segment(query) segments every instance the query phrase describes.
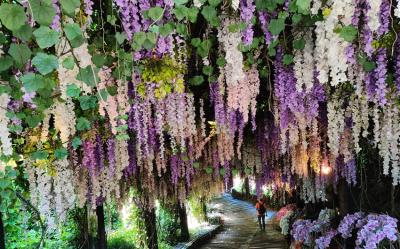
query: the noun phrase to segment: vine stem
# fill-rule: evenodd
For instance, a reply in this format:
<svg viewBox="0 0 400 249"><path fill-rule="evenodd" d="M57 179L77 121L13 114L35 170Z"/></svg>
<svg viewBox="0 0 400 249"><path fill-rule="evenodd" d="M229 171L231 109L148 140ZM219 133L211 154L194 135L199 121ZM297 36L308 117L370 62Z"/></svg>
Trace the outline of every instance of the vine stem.
<svg viewBox="0 0 400 249"><path fill-rule="evenodd" d="M394 24L394 19L392 13L390 10L391 27L395 35L395 39L392 45L391 50L391 56L395 55L394 54L395 46L398 39L398 35L395 29ZM390 7L389 9L391 10L393 5L393 0L390 0Z"/></svg>

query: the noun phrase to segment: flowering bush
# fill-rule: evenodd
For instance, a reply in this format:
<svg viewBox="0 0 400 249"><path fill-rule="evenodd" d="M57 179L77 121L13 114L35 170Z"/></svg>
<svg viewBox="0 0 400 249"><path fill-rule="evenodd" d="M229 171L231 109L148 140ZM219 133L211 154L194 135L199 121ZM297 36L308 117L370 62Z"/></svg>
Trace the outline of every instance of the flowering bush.
<svg viewBox="0 0 400 249"><path fill-rule="evenodd" d="M290 220L294 214L295 213L291 210L288 210L285 215L280 219L279 225L281 229L281 233L286 236L287 235L289 234L290 230Z"/></svg>

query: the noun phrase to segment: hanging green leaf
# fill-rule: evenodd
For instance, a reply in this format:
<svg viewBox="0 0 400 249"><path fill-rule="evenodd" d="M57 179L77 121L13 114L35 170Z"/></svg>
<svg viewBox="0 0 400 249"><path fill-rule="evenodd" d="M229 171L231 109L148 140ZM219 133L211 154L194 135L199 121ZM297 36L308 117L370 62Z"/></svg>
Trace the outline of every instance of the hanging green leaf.
<svg viewBox="0 0 400 249"><path fill-rule="evenodd" d="M2 72L9 69L13 64L13 60L10 56L6 55L8 56L4 56L0 57L0 72Z"/></svg>
<svg viewBox="0 0 400 249"><path fill-rule="evenodd" d="M8 52L14 60L17 67L21 69L22 69L31 57L31 51L27 45L23 44L18 44L12 43L14 44L11 44Z"/></svg>
<svg viewBox="0 0 400 249"><path fill-rule="evenodd" d="M199 76L195 76L189 80L189 83L194 86L198 86L201 85L204 81L204 77L201 75L197 75Z"/></svg>
<svg viewBox="0 0 400 249"><path fill-rule="evenodd" d="M82 110L95 109L97 106L97 98L93 96L89 95L83 95L78 98L80 103L80 106Z"/></svg>
<svg viewBox="0 0 400 249"><path fill-rule="evenodd" d="M206 76L211 76L213 72L213 67L211 66L204 66L202 69L203 74L208 75Z"/></svg>
<svg viewBox="0 0 400 249"><path fill-rule="evenodd" d="M305 40L302 38L298 39L293 42L293 48L299 50L300 50L304 49L305 45Z"/></svg>
<svg viewBox="0 0 400 249"><path fill-rule="evenodd" d="M213 168L209 166L205 169L205 170L207 174L211 174L213 172Z"/></svg>
<svg viewBox="0 0 400 249"><path fill-rule="evenodd" d="M75 16L75 12L80 6L80 0L60 0L60 2L63 12L64 13L71 17L73 17Z"/></svg>
<svg viewBox="0 0 400 249"><path fill-rule="evenodd" d="M59 159L63 159L68 156L68 152L66 148L62 147L63 148L59 148L55 150L54 155L55 158L61 160Z"/></svg>
<svg viewBox="0 0 400 249"><path fill-rule="evenodd" d="M34 92L44 87L44 78L42 75L36 74L29 72L21 77L20 79L23 84L26 91L29 92Z"/></svg>
<svg viewBox="0 0 400 249"><path fill-rule="evenodd" d="M218 57L216 62L219 67L221 67L225 66L226 62L225 58L223 57Z"/></svg>
<svg viewBox="0 0 400 249"><path fill-rule="evenodd" d="M75 23L69 23L64 26L64 31L68 40L69 40L73 48L74 48L78 47L84 43L84 38L82 32L82 31L79 25Z"/></svg>
<svg viewBox="0 0 400 249"><path fill-rule="evenodd" d="M47 26L51 25L54 18L56 14L54 7L52 5L52 0L29 0L30 8L27 9L32 10L32 15L34 20L40 24L40 25Z"/></svg>
<svg viewBox="0 0 400 249"><path fill-rule="evenodd" d="M212 6L216 7L223 1L221 0L208 0L209 4Z"/></svg>
<svg viewBox="0 0 400 249"><path fill-rule="evenodd" d="M67 88L66 92L67 96L75 98L79 97L80 93L81 93L81 89L77 86L75 84L71 84L67 86Z"/></svg>
<svg viewBox="0 0 400 249"><path fill-rule="evenodd" d="M41 27L34 31L33 34L35 37L36 41L40 48L44 49L47 48L51 47L59 42L60 38L60 33L48 27L42 26Z"/></svg>
<svg viewBox="0 0 400 249"><path fill-rule="evenodd" d="M191 41L191 45L193 45L195 47L199 47L201 43L201 39L199 38L192 38Z"/></svg>
<svg viewBox="0 0 400 249"><path fill-rule="evenodd" d="M296 0L296 6L298 7L298 11L299 13L308 14L310 9L311 0Z"/></svg>
<svg viewBox="0 0 400 249"><path fill-rule="evenodd" d="M177 5L182 5L187 3L189 1L187 0L174 0L174 4Z"/></svg>
<svg viewBox="0 0 400 249"><path fill-rule="evenodd" d="M285 54L283 58L283 63L284 65L288 65L292 63L294 58L294 57L293 55Z"/></svg>
<svg viewBox="0 0 400 249"><path fill-rule="evenodd" d="M37 152L36 150L33 154L32 152L32 159L35 160L44 160L48 158L48 153L47 151L39 150Z"/></svg>
<svg viewBox="0 0 400 249"><path fill-rule="evenodd" d="M99 83L98 72L99 70L96 68L92 68L92 66L90 65L88 66L80 69L78 74L76 78L77 80L82 81L88 85L88 86L95 87L97 83L98 81Z"/></svg>
<svg viewBox="0 0 400 249"><path fill-rule="evenodd" d="M292 20L293 24L298 24L302 19L302 15L300 14L295 14L292 16Z"/></svg>
<svg viewBox="0 0 400 249"><path fill-rule="evenodd" d="M32 27L30 25L26 24L19 29L13 32L14 36L25 42L29 41L31 39L32 35Z"/></svg>
<svg viewBox="0 0 400 249"><path fill-rule="evenodd" d="M187 15L188 11L188 8L184 6L177 6L176 8L172 10L173 14L175 15L178 20L179 21L183 20Z"/></svg>
<svg viewBox="0 0 400 249"><path fill-rule="evenodd" d="M78 137L74 137L72 140L72 145L74 149L76 149L83 144L82 143L82 142L80 138Z"/></svg>
<svg viewBox="0 0 400 249"><path fill-rule="evenodd" d="M148 10L148 15L153 21L157 21L161 19L164 13L164 9L158 6L151 8Z"/></svg>
<svg viewBox="0 0 400 249"><path fill-rule="evenodd" d="M358 32L356 28L354 26L350 25L348 26L344 26L340 31L340 37L341 37L346 41L348 42L352 42L356 37Z"/></svg>
<svg viewBox="0 0 400 249"><path fill-rule="evenodd" d="M63 67L67 69L72 70L75 66L75 62L73 57L72 56L68 56L70 57L65 58L62 63Z"/></svg>
<svg viewBox="0 0 400 249"><path fill-rule="evenodd" d="M30 128L34 128L38 126L40 122L42 122L44 118L44 115L42 114L37 114L35 115L30 115L25 118L25 120L28 124Z"/></svg>
<svg viewBox="0 0 400 249"><path fill-rule="evenodd" d="M278 35L284 30L285 26L285 20L283 19L272 19L270 22L268 27L271 34L276 36Z"/></svg>
<svg viewBox="0 0 400 249"><path fill-rule="evenodd" d="M24 9L22 6L16 4L2 3L0 6L0 19L3 25L8 29L12 31L15 31L19 29L26 23L27 19Z"/></svg>
<svg viewBox="0 0 400 249"><path fill-rule="evenodd" d="M194 7L192 8L188 8L187 11L187 16L188 20L192 23L195 23L197 20L197 18L199 11L200 10Z"/></svg>
<svg viewBox="0 0 400 249"><path fill-rule="evenodd" d="M193 164L193 168L198 169L200 168L200 163L198 162L194 162Z"/></svg>
<svg viewBox="0 0 400 249"><path fill-rule="evenodd" d="M160 26L159 32L161 36L165 37L171 34L174 30L174 28L175 28L173 23L169 22L168 23L162 26Z"/></svg>
<svg viewBox="0 0 400 249"><path fill-rule="evenodd" d="M137 51L141 49L147 37L145 32L139 31L141 32L136 32L133 37L133 41L132 45L133 49Z"/></svg>
<svg viewBox="0 0 400 249"><path fill-rule="evenodd" d="M115 36L118 44L123 44L123 43L127 38L125 33L117 32L116 32Z"/></svg>
<svg viewBox="0 0 400 249"><path fill-rule="evenodd" d="M78 131L89 130L91 125L89 120L84 117L79 117L77 120L77 124L76 126Z"/></svg>
<svg viewBox="0 0 400 249"><path fill-rule="evenodd" d="M53 72L53 70L57 69L59 65L58 64L58 59L56 56L43 53L37 53L37 54L32 60L32 65L36 67L39 72L43 75L49 74L49 73Z"/></svg>
<svg viewBox="0 0 400 249"><path fill-rule="evenodd" d="M210 22L213 21L211 20L217 16L217 12L215 8L211 6L204 6L201 12L201 13L206 20Z"/></svg>

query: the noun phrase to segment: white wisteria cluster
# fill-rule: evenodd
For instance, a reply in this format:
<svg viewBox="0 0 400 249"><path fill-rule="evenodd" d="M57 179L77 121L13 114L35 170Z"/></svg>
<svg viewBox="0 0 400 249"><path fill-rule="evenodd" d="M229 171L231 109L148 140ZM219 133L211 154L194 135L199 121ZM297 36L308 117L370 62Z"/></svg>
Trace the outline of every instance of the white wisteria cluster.
<svg viewBox="0 0 400 249"><path fill-rule="evenodd" d="M367 13L368 21L367 25L373 33L377 31L380 25L379 17L382 1L383 0L367 0L366 2L368 3L370 8L369 8Z"/></svg>
<svg viewBox="0 0 400 249"><path fill-rule="evenodd" d="M335 32L335 30L339 24L339 20L345 26L350 25L355 7L355 2L350 0L336 0L332 2L331 11L326 20L316 23L316 35L317 37L316 42L317 66L319 73L318 77L321 83L328 83L328 72L331 79L330 85L335 86L348 80L346 74L348 67L347 58L345 52L350 43L341 38L339 34Z"/></svg>
<svg viewBox="0 0 400 249"><path fill-rule="evenodd" d="M113 134L117 134L118 118L119 113L118 112L118 103L116 97L117 96L107 96L106 100L102 99L99 103L99 114L104 117L108 114L108 118L111 125L111 130ZM114 83L114 79L111 75L111 69L107 68L102 68L99 72L98 77L99 75L99 83L97 86L98 91L105 91L109 86L113 86L115 82Z"/></svg>
<svg viewBox="0 0 400 249"><path fill-rule="evenodd" d="M395 9L394 12L394 16L398 18L400 18L400 1L398 0L397 0L397 4Z"/></svg>
<svg viewBox="0 0 400 249"><path fill-rule="evenodd" d="M281 233L286 236L287 235L289 235L290 229L290 220L291 218L294 214L294 212L290 210L291 211L287 211L287 212L281 219L279 223L279 225L281 229Z"/></svg>
<svg viewBox="0 0 400 249"><path fill-rule="evenodd" d="M327 131L328 139L328 145L329 149L331 158L331 162L334 162L339 154L340 138L344 130L344 111L342 107L343 103L342 102L343 100L336 96L328 101L327 106L328 127Z"/></svg>
<svg viewBox="0 0 400 249"><path fill-rule="evenodd" d="M232 0L231 2L231 6L235 11L238 10L240 1L238 0Z"/></svg>
<svg viewBox="0 0 400 249"><path fill-rule="evenodd" d="M294 58L294 68L295 76L297 80L296 83L296 87L297 91L302 92L305 87L306 93L310 91L314 84L314 63L313 54L314 46L312 37L312 33L309 29L304 35L303 38L305 41L305 46L303 50L296 50Z"/></svg>
<svg viewBox="0 0 400 249"><path fill-rule="evenodd" d="M53 187L54 189L54 197L55 211L60 222L65 221L66 217L68 211L74 207L76 198L75 195L74 185L73 178L73 172L70 168L69 162L67 158L62 159L54 161L55 171L55 175L53 179L54 183Z"/></svg>
<svg viewBox="0 0 400 249"><path fill-rule="evenodd" d="M240 32L229 32L229 26L234 23L234 20L226 18L228 19L223 20L223 23L218 31L218 40L220 43L224 52L225 52L225 56L226 64L224 68L226 80L226 85L235 85L239 84L239 82L245 78L245 75L243 67L243 55L239 49L239 44L240 46L242 40L242 36Z"/></svg>
<svg viewBox="0 0 400 249"><path fill-rule="evenodd" d="M64 147L68 147L68 142L71 137L75 135L76 129L75 124L76 126L76 119L74 109L74 104L71 99L66 99L68 100L64 102L58 101L55 102L53 107L52 112L54 116L54 126L57 131L59 131L59 136L62 143Z"/></svg>
<svg viewBox="0 0 400 249"><path fill-rule="evenodd" d="M0 96L0 131L1 151L2 153L7 156L12 155L13 151L12 147L12 143L8 126L10 120L7 116L7 107L10 99L8 95L9 94L3 93Z"/></svg>
<svg viewBox="0 0 400 249"><path fill-rule="evenodd" d="M306 202L304 203L315 203L316 199L315 194L315 188L314 184L313 179L307 178L303 178L303 184L300 193L300 198Z"/></svg>

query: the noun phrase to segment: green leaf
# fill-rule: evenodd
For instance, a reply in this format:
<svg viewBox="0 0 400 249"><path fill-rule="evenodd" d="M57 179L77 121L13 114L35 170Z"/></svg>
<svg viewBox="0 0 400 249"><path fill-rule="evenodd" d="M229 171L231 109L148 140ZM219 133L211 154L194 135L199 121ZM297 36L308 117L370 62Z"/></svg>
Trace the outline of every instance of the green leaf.
<svg viewBox="0 0 400 249"><path fill-rule="evenodd" d="M293 24L298 24L302 19L302 15L300 14L295 14L292 16L292 20Z"/></svg>
<svg viewBox="0 0 400 249"><path fill-rule="evenodd" d="M198 169L200 168L200 163L198 162L194 162L193 164L193 168Z"/></svg>
<svg viewBox="0 0 400 249"><path fill-rule="evenodd" d="M197 75L199 76L195 76L189 80L189 83L194 86L198 86L201 85L204 81L204 77L201 75Z"/></svg>
<svg viewBox="0 0 400 249"><path fill-rule="evenodd" d="M154 21L156 21L162 18L164 11L164 9L158 6L151 8L148 10L148 16Z"/></svg>
<svg viewBox="0 0 400 249"><path fill-rule="evenodd" d="M294 58L294 57L293 55L285 54L283 58L283 63L284 65L288 65L292 63Z"/></svg>
<svg viewBox="0 0 400 249"><path fill-rule="evenodd" d="M32 29L30 25L26 24L19 29L13 32L14 36L15 36L21 40L26 42L30 40L32 36Z"/></svg>
<svg viewBox="0 0 400 249"><path fill-rule="evenodd" d="M285 20L283 19L272 19L269 24L268 28L272 35L276 36L278 35L284 30L285 26Z"/></svg>
<svg viewBox="0 0 400 249"><path fill-rule="evenodd" d="M107 22L111 24L111 25L115 25L117 20L115 16L113 15L107 15Z"/></svg>
<svg viewBox="0 0 400 249"><path fill-rule="evenodd" d="M173 8L173 12L178 20L179 21L180 21L186 17L188 12L188 8L184 6L177 6L174 10Z"/></svg>
<svg viewBox="0 0 400 249"><path fill-rule="evenodd" d="M149 31L153 32L154 33L159 33L159 31L160 27L158 25L154 25L153 23L153 25L149 27Z"/></svg>
<svg viewBox="0 0 400 249"><path fill-rule="evenodd" d="M78 47L84 43L84 37L83 37L81 29L79 25L75 23L69 23L64 26L64 31L68 40L70 41L73 48L74 48Z"/></svg>
<svg viewBox="0 0 400 249"><path fill-rule="evenodd" d="M137 51L141 49L146 39L146 33L141 31L140 32L136 32L133 37L133 40L132 47Z"/></svg>
<svg viewBox="0 0 400 249"><path fill-rule="evenodd" d="M84 110L93 109L97 107L97 98L93 96L87 95L83 95L78 98L79 100L81 109Z"/></svg>
<svg viewBox="0 0 400 249"><path fill-rule="evenodd" d="M32 60L32 65L34 65L42 75L45 75L50 73L54 71L53 70L57 69L59 65L58 63L58 59L56 56L43 53L41 53L39 52Z"/></svg>
<svg viewBox="0 0 400 249"><path fill-rule="evenodd" d="M22 83L23 83L24 87L27 92L34 92L38 90L39 89L44 88L44 84L45 82L43 76L36 74L30 72L24 75L20 78Z"/></svg>
<svg viewBox="0 0 400 249"><path fill-rule="evenodd" d="M201 13L206 20L210 22L217 16L217 12L215 8L211 6L204 6L201 12Z"/></svg>
<svg viewBox="0 0 400 249"><path fill-rule="evenodd" d="M90 129L90 125L91 125L89 120L84 117L79 117L77 120L77 124L76 126L78 131L81 131Z"/></svg>
<svg viewBox="0 0 400 249"><path fill-rule="evenodd" d="M170 22L160 27L159 32L161 36L165 37L171 34L174 30L174 24Z"/></svg>
<svg viewBox="0 0 400 249"><path fill-rule="evenodd" d="M216 7L223 1L221 0L208 0L209 4L212 6Z"/></svg>
<svg viewBox="0 0 400 249"><path fill-rule="evenodd" d="M27 8L32 10L33 14L33 19L41 25L46 26L50 26L56 14L55 10L52 5L52 0L29 0L30 8Z"/></svg>
<svg viewBox="0 0 400 249"><path fill-rule="evenodd" d="M205 169L205 170L207 174L211 174L213 172L213 168L209 166Z"/></svg>
<svg viewBox="0 0 400 249"><path fill-rule="evenodd" d="M92 57L92 61L96 66L96 67L100 68L105 64L107 60L107 56L102 54L94 54Z"/></svg>
<svg viewBox="0 0 400 249"><path fill-rule="evenodd" d="M82 142L80 138L78 137L74 137L72 140L72 145L74 149L77 149L81 144L82 146Z"/></svg>
<svg viewBox="0 0 400 249"><path fill-rule="evenodd" d="M305 40L302 38L298 39L293 42L293 48L299 50L300 50L304 49L305 45Z"/></svg>
<svg viewBox="0 0 400 249"><path fill-rule="evenodd" d="M204 66L202 69L203 74L207 75L208 76L212 75L213 71L213 67L211 66Z"/></svg>
<svg viewBox="0 0 400 249"><path fill-rule="evenodd" d="M31 57L31 51L27 45L23 44L18 44L12 43L14 44L11 44L8 52L14 60L16 64L17 67L21 69L28 61Z"/></svg>
<svg viewBox="0 0 400 249"><path fill-rule="evenodd" d="M67 88L66 92L67 96L72 97L74 98L79 97L80 93L81 93L81 89L77 86L75 84L71 84L67 86Z"/></svg>
<svg viewBox="0 0 400 249"><path fill-rule="evenodd" d="M296 3L297 8L298 6L298 11L299 13L308 14L309 10L310 10L310 6L311 0L297 0Z"/></svg>
<svg viewBox="0 0 400 249"><path fill-rule="evenodd" d="M155 47L157 40L157 34L153 33L147 33L146 36L146 38L143 45L145 49L149 50Z"/></svg>
<svg viewBox="0 0 400 249"><path fill-rule="evenodd" d="M72 70L75 66L75 62L73 57L72 56L68 56L70 57L65 58L63 62L62 63L63 67L67 69Z"/></svg>
<svg viewBox="0 0 400 249"><path fill-rule="evenodd" d="M226 172L227 171L223 168L222 167L219 171L219 172L221 176L225 176Z"/></svg>
<svg viewBox="0 0 400 249"><path fill-rule="evenodd" d="M60 0L60 2L63 12L64 13L71 17L74 17L76 9L80 7L80 3L81 4L79 0Z"/></svg>
<svg viewBox="0 0 400 249"><path fill-rule="evenodd" d="M67 149L62 147L63 148L59 148L55 150L54 155L56 159L62 159L68 156L68 152Z"/></svg>
<svg viewBox="0 0 400 249"><path fill-rule="evenodd" d="M179 23L176 25L176 29L177 33L183 36L187 36L188 34L187 26L185 24Z"/></svg>
<svg viewBox="0 0 400 249"><path fill-rule="evenodd" d="M218 57L216 62L219 67L221 67L225 66L226 62L225 58L223 57Z"/></svg>
<svg viewBox="0 0 400 249"><path fill-rule="evenodd" d="M13 64L13 59L9 56L4 56L0 57L0 72L2 72L9 69Z"/></svg>
<svg viewBox="0 0 400 249"><path fill-rule="evenodd" d="M34 31L33 33L36 39L36 41L40 48L44 49L47 48L51 47L59 42L60 33L48 27L42 26L41 27Z"/></svg>
<svg viewBox="0 0 400 249"><path fill-rule="evenodd" d="M192 23L195 23L197 20L197 18L199 11L197 8L188 8L187 11L187 16L188 20Z"/></svg>
<svg viewBox="0 0 400 249"><path fill-rule="evenodd" d="M99 70L97 68L93 68L93 70L91 65L88 66L80 69L76 79L82 81L88 85L88 86L95 87L97 82L99 82L98 73Z"/></svg>
<svg viewBox="0 0 400 249"><path fill-rule="evenodd" d="M348 26L344 26L340 31L340 37L342 37L345 41L350 42L352 42L356 37L358 32L356 28L354 26L350 25Z"/></svg>
<svg viewBox="0 0 400 249"><path fill-rule="evenodd" d="M193 45L195 47L199 47L201 43L201 39L199 38L192 38L191 41L191 45Z"/></svg>
<svg viewBox="0 0 400 249"><path fill-rule="evenodd" d="M12 31L15 31L19 29L25 24L27 20L27 16L26 15L23 7L17 4L13 4L3 3L0 6L0 19L3 25L8 29Z"/></svg>
<svg viewBox="0 0 400 249"><path fill-rule="evenodd" d="M252 171L251 169L246 167L244 171L246 175L250 175Z"/></svg>
<svg viewBox="0 0 400 249"><path fill-rule="evenodd" d="M117 32L116 32L115 36L118 43L118 44L122 44L127 38L125 33Z"/></svg>
<svg viewBox="0 0 400 249"><path fill-rule="evenodd" d="M48 152L46 151L41 150L37 151L36 150L33 154L32 152L32 159L35 160L44 160L48 158Z"/></svg>
<svg viewBox="0 0 400 249"><path fill-rule="evenodd" d="M187 3L189 1L187 0L174 0L174 4L177 5L182 5Z"/></svg>
<svg viewBox="0 0 400 249"><path fill-rule="evenodd" d="M30 128L33 128L37 127L38 124L43 121L44 117L44 115L42 114L38 114L36 115L31 115L26 117L25 120L28 124Z"/></svg>

